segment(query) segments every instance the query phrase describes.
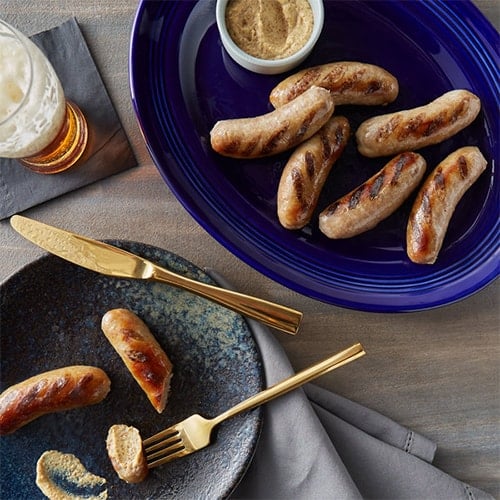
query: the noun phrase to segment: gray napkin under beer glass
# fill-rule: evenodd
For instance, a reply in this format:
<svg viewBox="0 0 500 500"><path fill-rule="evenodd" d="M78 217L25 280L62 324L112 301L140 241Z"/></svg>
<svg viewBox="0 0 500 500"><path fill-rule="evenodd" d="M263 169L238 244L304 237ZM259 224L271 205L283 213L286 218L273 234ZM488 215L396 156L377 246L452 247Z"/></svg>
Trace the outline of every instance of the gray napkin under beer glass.
<svg viewBox="0 0 500 500"><path fill-rule="evenodd" d="M441 500L476 500L493 499L490 495L454 478L432 465L437 446L425 437L405 428L383 415L313 384L308 384L263 406L263 428L252 464L231 498L237 499L340 500L354 499ZM270 386L294 373L284 350L266 327L253 320L247 320L262 356L266 385ZM232 288L225 279L214 270L206 270L221 286ZM363 363L361 359L354 363Z"/></svg>

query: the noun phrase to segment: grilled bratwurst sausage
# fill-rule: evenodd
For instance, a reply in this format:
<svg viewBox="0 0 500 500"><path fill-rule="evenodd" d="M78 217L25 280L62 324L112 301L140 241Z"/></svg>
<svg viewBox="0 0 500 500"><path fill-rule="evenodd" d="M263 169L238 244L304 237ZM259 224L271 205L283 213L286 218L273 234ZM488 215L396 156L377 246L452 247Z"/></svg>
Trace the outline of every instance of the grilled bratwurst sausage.
<svg viewBox="0 0 500 500"><path fill-rule="evenodd" d="M441 249L449 223L456 206L464 194L478 178L485 169L487 164L486 160L477 147L463 147L452 153L441 162L428 177L418 193L411 211L407 227L407 254L413 262L421 264L431 264L435 262Z"/></svg>
<svg viewBox="0 0 500 500"><path fill-rule="evenodd" d="M125 365L146 395L157 412L161 413L165 408L170 387L173 366L166 354L143 321L131 311L126 309L114 309L107 312L102 318L101 327L106 337L122 359Z"/></svg>
<svg viewBox="0 0 500 500"><path fill-rule="evenodd" d="M394 76L379 66L357 62L345 61L325 64L305 69L288 77L277 85L271 92L270 101L276 108L280 107L294 99L313 85L325 88L332 92L335 105L351 104L366 105L385 105L393 101L397 97L399 90L398 81Z"/></svg>
<svg viewBox="0 0 500 500"><path fill-rule="evenodd" d="M390 161L376 174L363 184L330 205L319 216L319 229L328 237L334 239L350 238L371 229L394 212L407 198L420 182L425 172L426 166L425 159L417 153L406 152L397 156Z"/></svg>
<svg viewBox="0 0 500 500"><path fill-rule="evenodd" d="M213 149L221 155L237 158L254 158L268 156L279 153L292 148L310 137L322 127L331 116L334 110L333 100L330 92L320 87L313 87L293 101L279 109L257 117L223 120L216 123L210 133L211 144Z"/></svg>
<svg viewBox="0 0 500 500"><path fill-rule="evenodd" d="M356 132L356 138L359 152L365 156L372 157L391 155L406 151L415 150L444 141L472 123L479 113L481 105L479 98L468 90L454 90L448 92L426 105L416 108L370 118L361 124Z"/></svg>
<svg viewBox="0 0 500 500"><path fill-rule="evenodd" d="M68 410L101 402L108 395L110 388L110 380L104 371L96 367L76 365L45 372L32 377L8 388L0 396L0 435L9 434L41 416L50 413Z"/></svg>
<svg viewBox="0 0 500 500"><path fill-rule="evenodd" d="M321 190L333 165L342 153L347 143L350 132L349 121L344 117L339 116L331 118L315 135L297 147L291 156L284 169L279 183L277 201L277 211L280 222L286 229L299 229L303 227L309 222L316 207Z"/></svg>

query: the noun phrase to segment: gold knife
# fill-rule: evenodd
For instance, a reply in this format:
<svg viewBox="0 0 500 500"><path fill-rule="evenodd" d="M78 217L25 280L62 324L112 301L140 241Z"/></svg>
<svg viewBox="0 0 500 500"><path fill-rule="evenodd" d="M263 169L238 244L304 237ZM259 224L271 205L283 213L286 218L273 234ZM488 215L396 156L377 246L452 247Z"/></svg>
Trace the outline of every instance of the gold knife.
<svg viewBox="0 0 500 500"><path fill-rule="evenodd" d="M102 274L116 277L158 281L186 290L213 301L237 312L260 321L274 328L290 334L296 334L302 318L302 313L293 309L261 299L230 290L196 281L163 268L141 257L114 246L73 233L15 214L10 220L12 227L25 238L51 253L80 266Z"/></svg>

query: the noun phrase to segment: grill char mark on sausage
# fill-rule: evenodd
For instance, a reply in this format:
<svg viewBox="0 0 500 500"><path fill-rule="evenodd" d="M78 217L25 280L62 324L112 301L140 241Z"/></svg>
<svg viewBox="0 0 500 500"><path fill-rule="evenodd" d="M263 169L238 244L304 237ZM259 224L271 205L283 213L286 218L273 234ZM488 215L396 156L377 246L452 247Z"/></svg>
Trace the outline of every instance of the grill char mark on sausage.
<svg viewBox="0 0 500 500"><path fill-rule="evenodd" d="M459 174L462 179L466 179L469 175L470 174L468 166L467 159L462 155L458 158L457 163L458 161L458 166Z"/></svg>
<svg viewBox="0 0 500 500"><path fill-rule="evenodd" d="M300 170L295 167L292 172L292 177L296 198L303 206L304 202L304 180L302 174Z"/></svg>

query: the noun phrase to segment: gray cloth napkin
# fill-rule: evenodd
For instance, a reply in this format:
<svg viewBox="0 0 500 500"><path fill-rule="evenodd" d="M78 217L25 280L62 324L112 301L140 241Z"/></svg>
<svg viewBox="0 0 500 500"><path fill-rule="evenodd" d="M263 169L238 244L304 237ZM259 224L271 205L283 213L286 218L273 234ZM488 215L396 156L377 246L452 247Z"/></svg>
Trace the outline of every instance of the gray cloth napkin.
<svg viewBox="0 0 500 500"><path fill-rule="evenodd" d="M32 172L11 159L0 158L0 219L6 218L14 214L98 180L137 165L133 152L76 20L72 18L59 26L30 37L48 57L60 79L67 97L77 103L84 113L89 123L89 145L80 164L65 172L52 175L43 175Z"/></svg>
<svg viewBox="0 0 500 500"><path fill-rule="evenodd" d="M470 500L489 499L493 497L450 476L432 465L436 445L423 436L403 427L385 416L312 384L308 384L302 389L298 389L263 406L263 429L254 458L244 478L232 496L236 499L358 499L362 498L383 499L423 499L427 500L462 499ZM267 328L254 320L247 320L262 355L267 387L293 374L293 370L283 349ZM222 287L231 288L225 279L213 270L206 270Z"/></svg>

